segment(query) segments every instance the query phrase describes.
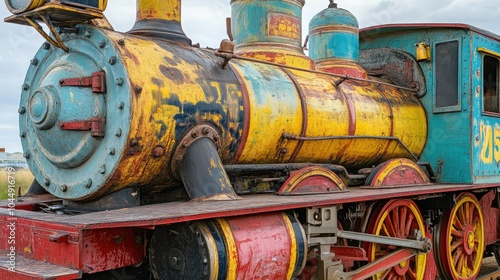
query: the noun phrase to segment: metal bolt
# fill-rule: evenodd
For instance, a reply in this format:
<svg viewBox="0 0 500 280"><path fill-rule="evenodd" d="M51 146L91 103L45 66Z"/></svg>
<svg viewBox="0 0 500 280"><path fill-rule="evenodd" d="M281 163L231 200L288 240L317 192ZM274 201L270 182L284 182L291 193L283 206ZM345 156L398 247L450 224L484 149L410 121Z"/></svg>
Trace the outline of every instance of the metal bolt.
<svg viewBox="0 0 500 280"><path fill-rule="evenodd" d="M91 189L92 183L93 183L91 179L88 179L86 183L85 184L85 188L89 189L90 187Z"/></svg>
<svg viewBox="0 0 500 280"><path fill-rule="evenodd" d="M30 158L30 154L28 153L24 153L23 156L24 158L29 159Z"/></svg>
<svg viewBox="0 0 500 280"><path fill-rule="evenodd" d="M157 147L153 150L153 157L158 158L156 157L160 157L164 155L165 149L163 147L159 146Z"/></svg>
<svg viewBox="0 0 500 280"><path fill-rule="evenodd" d="M50 48L50 44L48 42L44 42L46 43L43 43L42 47L44 48L42 49L49 50Z"/></svg>
<svg viewBox="0 0 500 280"><path fill-rule="evenodd" d="M197 138L199 136L199 132L197 131L193 131L191 134L192 138Z"/></svg>
<svg viewBox="0 0 500 280"><path fill-rule="evenodd" d="M286 148L282 148L284 149L280 149L282 150L280 151L282 155L285 155L288 151L288 149Z"/></svg>
<svg viewBox="0 0 500 280"><path fill-rule="evenodd" d="M314 220L319 221L320 221L320 217L319 213L314 213Z"/></svg>
<svg viewBox="0 0 500 280"><path fill-rule="evenodd" d="M60 188L62 192L66 192L68 190L68 186L66 185L61 185Z"/></svg>
<svg viewBox="0 0 500 280"><path fill-rule="evenodd" d="M106 42L107 41L103 40L101 41L100 41L98 45L100 49L101 48L104 48L106 46Z"/></svg>
<svg viewBox="0 0 500 280"><path fill-rule="evenodd" d="M18 109L18 113L21 114L25 114L26 112L26 108L25 107L21 107Z"/></svg>
<svg viewBox="0 0 500 280"><path fill-rule="evenodd" d="M31 60L30 63L35 66L37 66L39 61L37 60L39 59L35 58Z"/></svg>
<svg viewBox="0 0 500 280"><path fill-rule="evenodd" d="M20 137L23 138L25 138L27 135L27 133L23 131L23 132L20 133Z"/></svg>
<svg viewBox="0 0 500 280"><path fill-rule="evenodd" d="M124 46L125 45L125 41L123 39L119 39L118 42L118 43L120 46Z"/></svg>
<svg viewBox="0 0 500 280"><path fill-rule="evenodd" d="M26 91L30 89L30 86L27 84L23 84L22 86L22 90Z"/></svg>
<svg viewBox="0 0 500 280"><path fill-rule="evenodd" d="M110 148L109 153L109 155L115 155L116 151L115 148Z"/></svg>
<svg viewBox="0 0 500 280"><path fill-rule="evenodd" d="M188 146L188 141L183 141L181 145L184 149L185 148Z"/></svg>
<svg viewBox="0 0 500 280"><path fill-rule="evenodd" d="M45 179L44 181L44 185L47 187L50 186L51 182L49 179Z"/></svg>
<svg viewBox="0 0 500 280"><path fill-rule="evenodd" d="M122 237L118 235L119 236L115 236L114 239L115 244L121 244L123 241L123 237Z"/></svg>
<svg viewBox="0 0 500 280"><path fill-rule="evenodd" d="M115 58L117 57L113 56L109 58L109 64L113 65L116 64L117 59Z"/></svg>
<svg viewBox="0 0 500 280"><path fill-rule="evenodd" d="M136 139L133 139L131 142L131 147L137 146L139 143L140 142Z"/></svg>
<svg viewBox="0 0 500 280"><path fill-rule="evenodd" d="M124 102L120 102L118 105L118 109L121 110L125 109L124 108L124 104L125 106Z"/></svg>
<svg viewBox="0 0 500 280"><path fill-rule="evenodd" d="M144 89L140 86L135 86L134 89L137 94L140 94L142 91Z"/></svg>
<svg viewBox="0 0 500 280"><path fill-rule="evenodd" d="M115 82L116 82L116 85L121 86L123 85L124 81L124 79L122 78L117 78Z"/></svg>
<svg viewBox="0 0 500 280"><path fill-rule="evenodd" d="M215 142L217 142L221 139L220 138L218 135L214 135L213 138Z"/></svg>
<svg viewBox="0 0 500 280"><path fill-rule="evenodd" d="M99 173L101 174L105 174L106 172L106 166L105 165L101 165L101 167L99 169Z"/></svg>
<svg viewBox="0 0 500 280"><path fill-rule="evenodd" d="M208 135L210 132L210 130L206 127L202 129L202 134L204 135Z"/></svg>
<svg viewBox="0 0 500 280"><path fill-rule="evenodd" d="M88 30L86 30L84 34L85 37L87 38L91 38L92 37L92 33Z"/></svg>
<svg viewBox="0 0 500 280"><path fill-rule="evenodd" d="M117 130L116 128L115 135L117 137L121 137L122 133L122 131L119 127Z"/></svg>

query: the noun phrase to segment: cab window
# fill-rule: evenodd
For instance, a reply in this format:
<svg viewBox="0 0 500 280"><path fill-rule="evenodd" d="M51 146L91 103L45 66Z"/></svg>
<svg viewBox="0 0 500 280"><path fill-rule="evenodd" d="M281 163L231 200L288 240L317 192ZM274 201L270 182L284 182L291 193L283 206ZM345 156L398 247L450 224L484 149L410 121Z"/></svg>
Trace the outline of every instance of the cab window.
<svg viewBox="0 0 500 280"><path fill-rule="evenodd" d="M500 109L499 88L499 60L496 58L491 56L485 55L483 59L483 108L485 112L500 113Z"/></svg>
<svg viewBox="0 0 500 280"><path fill-rule="evenodd" d="M435 47L436 53L435 70L436 94L435 107L444 109L446 107L460 110L459 105L459 41L451 41L450 42L438 43Z"/></svg>

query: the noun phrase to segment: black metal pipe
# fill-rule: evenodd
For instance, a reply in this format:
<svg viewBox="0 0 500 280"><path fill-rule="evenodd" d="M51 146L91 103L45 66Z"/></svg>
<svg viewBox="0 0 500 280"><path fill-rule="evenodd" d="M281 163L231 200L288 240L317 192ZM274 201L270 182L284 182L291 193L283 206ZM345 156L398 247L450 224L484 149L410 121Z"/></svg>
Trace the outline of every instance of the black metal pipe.
<svg viewBox="0 0 500 280"><path fill-rule="evenodd" d="M191 144L187 149L179 166L180 177L191 200L233 200L239 198L234 191L217 151L215 143L210 138L200 138Z"/></svg>

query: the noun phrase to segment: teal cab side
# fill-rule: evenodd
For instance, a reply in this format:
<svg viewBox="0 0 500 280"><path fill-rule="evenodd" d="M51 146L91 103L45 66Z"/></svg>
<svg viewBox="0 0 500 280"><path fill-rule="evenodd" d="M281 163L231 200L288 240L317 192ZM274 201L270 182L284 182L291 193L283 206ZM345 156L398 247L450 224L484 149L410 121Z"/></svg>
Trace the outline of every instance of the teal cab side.
<svg viewBox="0 0 500 280"><path fill-rule="evenodd" d="M368 63L363 60L363 53L382 52L395 49L415 58L425 78L426 91L419 96L426 111L429 129L427 143L419 161L430 163L434 171L437 183L459 183L484 184L500 182L500 128L499 83L500 37L494 34L468 25L458 24L398 24L372 27L361 30L360 35L361 65Z"/></svg>

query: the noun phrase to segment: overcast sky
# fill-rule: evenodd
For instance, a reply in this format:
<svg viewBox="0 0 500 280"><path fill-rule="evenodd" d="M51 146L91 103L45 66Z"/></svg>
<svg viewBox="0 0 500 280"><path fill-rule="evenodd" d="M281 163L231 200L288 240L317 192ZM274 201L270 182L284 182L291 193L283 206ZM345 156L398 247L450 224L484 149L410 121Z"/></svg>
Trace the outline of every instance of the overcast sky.
<svg viewBox="0 0 500 280"><path fill-rule="evenodd" d="M409 0L405 1L397 0L375 0L371 1L361 0L338 0L339 7L350 10L358 19L361 27L383 24L396 23L427 22L466 23L500 34L500 7L496 1L479 0L475 1L463 0ZM29 62L43 42L42 38L31 28L0 22L0 147L6 147L8 152L22 151L18 135L18 116L19 98L23 81ZM217 47L221 39L226 38L225 18L230 15L230 0L183 0L182 18L184 30L194 43L198 42L203 46ZM130 29L135 19L135 0L109 0L108 8L105 13L116 30L125 31ZM306 0L303 17L305 30L310 20L317 13L328 6L329 0ZM10 15L3 2L0 6L0 17L4 18Z"/></svg>

